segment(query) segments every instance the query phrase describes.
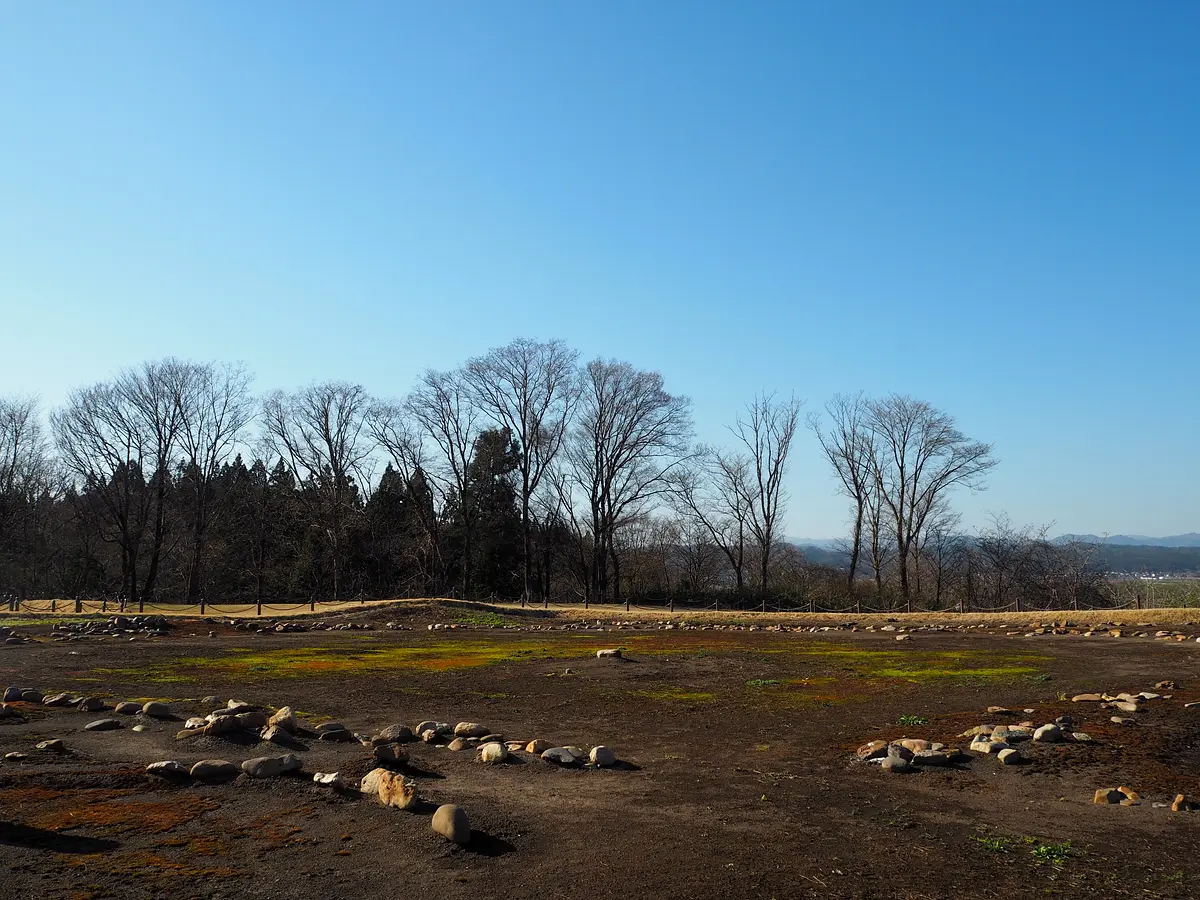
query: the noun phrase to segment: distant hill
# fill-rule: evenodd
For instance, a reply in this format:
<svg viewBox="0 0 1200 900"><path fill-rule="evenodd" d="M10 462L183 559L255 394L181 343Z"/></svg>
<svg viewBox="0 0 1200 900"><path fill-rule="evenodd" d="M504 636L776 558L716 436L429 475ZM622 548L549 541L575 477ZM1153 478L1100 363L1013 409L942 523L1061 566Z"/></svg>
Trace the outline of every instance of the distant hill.
<svg viewBox="0 0 1200 900"><path fill-rule="evenodd" d="M1154 537L1139 535L1113 535L1106 537L1090 534L1065 534L1055 538L1055 543L1064 543L1075 542L1104 544L1110 546L1185 548L1200 548L1200 533L1192 532L1184 534L1162 537Z"/></svg>

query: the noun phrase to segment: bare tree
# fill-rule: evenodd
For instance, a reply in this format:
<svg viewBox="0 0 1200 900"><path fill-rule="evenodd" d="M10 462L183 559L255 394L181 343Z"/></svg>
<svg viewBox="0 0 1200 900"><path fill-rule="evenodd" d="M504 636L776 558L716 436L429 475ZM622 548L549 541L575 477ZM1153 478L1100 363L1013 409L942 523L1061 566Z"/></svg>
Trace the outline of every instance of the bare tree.
<svg viewBox="0 0 1200 900"><path fill-rule="evenodd" d="M530 502L548 468L562 447L578 394L577 353L558 340L544 342L518 339L468 362L464 372L474 403L500 427L506 428L516 442L520 456L520 497L523 540L524 601L531 597L532 554Z"/></svg>
<svg viewBox="0 0 1200 900"><path fill-rule="evenodd" d="M951 416L911 397L896 394L869 403L867 419L874 445L873 475L878 494L894 531L902 597L910 602L909 567L912 549L940 499L959 485L982 491L985 476L997 463L992 457L992 445L971 441L957 428Z"/></svg>
<svg viewBox="0 0 1200 900"><path fill-rule="evenodd" d="M256 411L250 392L251 375L243 365L211 364L195 366L187 389L182 396L183 414L179 437L184 483L191 486L191 544L187 583L187 598L194 603L201 597L204 553L207 533L215 511L212 486L222 467L232 456Z"/></svg>
<svg viewBox="0 0 1200 900"><path fill-rule="evenodd" d="M693 460L679 471L670 499L673 506L704 532L725 557L734 576L735 590L739 595L744 591L749 513L747 482L749 471L748 460L742 456L721 453L711 448L700 447Z"/></svg>
<svg viewBox="0 0 1200 900"><path fill-rule="evenodd" d="M425 372L418 387L407 398L405 406L425 437L433 442L439 453L438 464L427 470L441 491L444 505L447 496L456 497L464 535L462 586L462 597L469 597L472 583L473 540L477 516L476 504L470 484L470 471L479 432L476 422L479 415L462 372L436 372L431 370Z"/></svg>
<svg viewBox="0 0 1200 900"><path fill-rule="evenodd" d="M692 427L690 398L667 393L661 373L636 370L626 362L594 360L585 369L577 421L567 455L574 478L587 498L593 541L590 593L594 600L604 600L608 592L606 560L611 559L616 573L620 569L615 538L618 528L647 512L647 505L672 487L671 474L687 456ZM620 584L617 579L615 595L619 599Z"/></svg>
<svg viewBox="0 0 1200 900"><path fill-rule="evenodd" d="M872 462L874 455L871 430L868 425L866 402L861 393L854 396L837 395L824 407L830 420L829 430L825 431L819 415L809 416L809 425L817 437L826 458L834 469L840 491L850 499L852 504L852 527L849 551L848 589L852 594L859 563L872 486Z"/></svg>
<svg viewBox="0 0 1200 900"><path fill-rule="evenodd" d="M796 431L801 402L792 397L785 401L777 401L774 394L757 396L747 407L745 416L739 416L731 431L746 449L749 473L742 486L748 511L748 523L757 544L760 570L759 585L765 611L772 550L776 541L779 522L786 509L788 497L783 484L792 442Z"/></svg>
<svg viewBox="0 0 1200 900"><path fill-rule="evenodd" d="M56 499L58 482L48 440L43 429L39 404L34 397L10 396L0 398L0 588L8 570L13 578L21 578L22 594L27 595L35 581L34 558L40 555L37 551L46 543L47 523L41 513L44 498Z"/></svg>
<svg viewBox="0 0 1200 900"><path fill-rule="evenodd" d="M290 395L277 391L266 398L263 411L265 437L297 481L311 489L300 494L308 499L314 524L320 528L329 545L332 568L333 599L339 598L348 527L359 510L359 486L370 480L366 469L374 446L366 425L366 415L370 401L362 386L343 382L327 382L310 386Z"/></svg>

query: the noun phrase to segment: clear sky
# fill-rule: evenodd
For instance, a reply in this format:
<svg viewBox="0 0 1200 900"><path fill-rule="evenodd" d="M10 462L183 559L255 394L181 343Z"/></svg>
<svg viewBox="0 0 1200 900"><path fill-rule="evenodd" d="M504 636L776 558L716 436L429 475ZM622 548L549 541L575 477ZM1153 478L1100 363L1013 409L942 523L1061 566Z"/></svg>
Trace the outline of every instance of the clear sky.
<svg viewBox="0 0 1200 900"><path fill-rule="evenodd" d="M762 388L794 393L816 410L835 392L908 392L952 412L970 437L994 442L1001 462L986 493L959 500L970 527L1003 509L1018 523L1056 523L1055 531L1170 533L1200 529L1200 356L1200 2L919 2L453 2L0 2L0 393L35 392L52 406L72 387L107 377L121 366L160 356L247 361L264 390L332 378L355 380L379 395L402 395L424 367L447 368L516 336L561 337L582 351L661 370L670 388L694 397L699 437L716 442L740 405ZM808 434L795 447L788 533L819 538L843 533L844 508Z"/></svg>

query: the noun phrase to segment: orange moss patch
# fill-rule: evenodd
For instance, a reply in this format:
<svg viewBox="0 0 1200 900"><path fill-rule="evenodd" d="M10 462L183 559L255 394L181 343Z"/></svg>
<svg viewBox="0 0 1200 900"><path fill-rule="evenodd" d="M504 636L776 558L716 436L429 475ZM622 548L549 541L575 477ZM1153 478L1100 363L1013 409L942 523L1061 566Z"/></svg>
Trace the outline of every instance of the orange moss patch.
<svg viewBox="0 0 1200 900"><path fill-rule="evenodd" d="M86 869L88 873L127 877L163 878L184 878L188 879L245 877L249 873L228 867L192 866L149 851L129 851L110 854L87 854L73 855L62 860L73 868Z"/></svg>
<svg viewBox="0 0 1200 900"><path fill-rule="evenodd" d="M102 833L115 835L131 831L164 833L185 824L218 807L219 803L212 799L189 795L176 795L165 801L132 799L138 792L132 789L105 789L87 788L62 791L36 787L0 791L0 799L5 807L17 811L25 824L45 830L60 831L82 827L93 828Z"/></svg>

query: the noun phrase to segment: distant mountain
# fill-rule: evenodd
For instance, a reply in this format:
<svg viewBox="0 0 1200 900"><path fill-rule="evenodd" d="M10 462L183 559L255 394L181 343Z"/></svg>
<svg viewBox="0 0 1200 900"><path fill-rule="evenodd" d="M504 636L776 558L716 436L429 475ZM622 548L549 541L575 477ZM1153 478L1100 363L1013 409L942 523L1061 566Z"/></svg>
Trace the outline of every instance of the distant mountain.
<svg viewBox="0 0 1200 900"><path fill-rule="evenodd" d="M830 539L814 538L792 537L784 537L785 542L789 543L801 548L808 547L815 547L823 549L832 549L838 546L845 539Z"/></svg>
<svg viewBox="0 0 1200 900"><path fill-rule="evenodd" d="M1073 541L1084 543L1098 543L1115 546L1159 547L1178 548L1200 548L1200 533L1192 532L1184 534L1162 537L1155 537L1140 535L1113 535L1106 537L1090 534L1065 534L1055 538L1055 543L1068 543Z"/></svg>

